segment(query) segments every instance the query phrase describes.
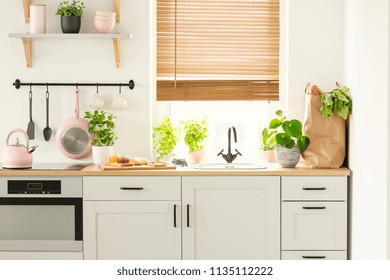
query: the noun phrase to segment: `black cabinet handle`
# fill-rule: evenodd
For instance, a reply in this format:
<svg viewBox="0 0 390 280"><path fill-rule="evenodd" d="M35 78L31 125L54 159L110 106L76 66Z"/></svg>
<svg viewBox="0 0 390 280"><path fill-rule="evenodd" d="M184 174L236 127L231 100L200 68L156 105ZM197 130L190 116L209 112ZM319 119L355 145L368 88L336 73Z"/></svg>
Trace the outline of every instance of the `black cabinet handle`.
<svg viewBox="0 0 390 280"><path fill-rule="evenodd" d="M323 256L302 256L303 259L324 259L327 257Z"/></svg>
<svg viewBox="0 0 390 280"><path fill-rule="evenodd" d="M302 208L306 210L307 209L312 209L317 210L326 209L326 207L324 206L313 207L303 206Z"/></svg>
<svg viewBox="0 0 390 280"><path fill-rule="evenodd" d="M142 190L145 188L141 187L120 187L121 190Z"/></svg>
<svg viewBox="0 0 390 280"><path fill-rule="evenodd" d="M176 220L176 204L174 204L174 227L176 228L177 227Z"/></svg>
<svg viewBox="0 0 390 280"><path fill-rule="evenodd" d="M190 227L190 223L189 218L190 217L189 212L190 206L191 205L187 204L187 227L189 228Z"/></svg>
<svg viewBox="0 0 390 280"><path fill-rule="evenodd" d="M326 187L304 187L301 189L306 190L326 190Z"/></svg>

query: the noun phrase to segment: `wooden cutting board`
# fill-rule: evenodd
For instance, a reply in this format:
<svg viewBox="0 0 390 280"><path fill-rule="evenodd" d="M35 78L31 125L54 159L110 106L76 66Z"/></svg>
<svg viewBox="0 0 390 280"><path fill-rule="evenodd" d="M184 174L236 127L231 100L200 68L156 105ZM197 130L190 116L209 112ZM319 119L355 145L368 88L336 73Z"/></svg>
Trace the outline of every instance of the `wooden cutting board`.
<svg viewBox="0 0 390 280"><path fill-rule="evenodd" d="M103 170L172 170L176 169L176 165L168 164L164 166L141 165L134 165L131 163L107 163L106 165L102 165L99 167Z"/></svg>

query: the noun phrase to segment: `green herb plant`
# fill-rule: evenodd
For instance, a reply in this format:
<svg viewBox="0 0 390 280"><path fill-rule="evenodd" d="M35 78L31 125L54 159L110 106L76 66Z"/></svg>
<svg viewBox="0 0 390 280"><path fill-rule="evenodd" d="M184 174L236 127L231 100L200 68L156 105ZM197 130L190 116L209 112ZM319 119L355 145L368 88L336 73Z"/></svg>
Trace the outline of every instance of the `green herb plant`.
<svg viewBox="0 0 390 280"><path fill-rule="evenodd" d="M89 112L86 112L84 118L89 120L88 130L92 137L92 145L97 146L113 146L117 137L115 131L116 124L115 124L114 120L116 117L111 113L103 111L94 111L93 113Z"/></svg>
<svg viewBox="0 0 390 280"><path fill-rule="evenodd" d="M157 157L156 161L159 162L163 158L169 155L176 156L172 153L175 148L179 140L178 135L179 132L177 127L175 127L169 117L165 117L160 125L153 127L153 132L152 136L153 142L153 152L157 153Z"/></svg>
<svg viewBox="0 0 390 280"><path fill-rule="evenodd" d="M286 118L281 110L277 110L276 115L280 118L276 118L272 120L271 119L269 126L260 131L259 134L260 144L259 149L265 151L274 150L276 145L276 135L278 132L278 128L281 124Z"/></svg>
<svg viewBox="0 0 390 280"><path fill-rule="evenodd" d="M286 148L291 149L297 144L301 153L302 153L306 150L310 143L310 139L306 136L303 135L302 130L302 123L298 120L294 119L290 120L286 120L285 117L278 119L276 118L270 121L270 128L275 129L282 128L282 132L278 132L275 136L276 143ZM279 110L275 113L280 117L283 112Z"/></svg>
<svg viewBox="0 0 390 280"><path fill-rule="evenodd" d="M327 119L337 113L338 116L343 119L346 120L351 113L352 115L352 101L349 93L349 89L345 86L339 87L340 86L328 93L321 95L322 106L320 110L323 117Z"/></svg>
<svg viewBox="0 0 390 280"><path fill-rule="evenodd" d="M201 122L195 119L191 119L184 121L180 122L183 126L184 134L184 141L186 145L189 149L189 153L202 150L204 149L204 140L207 138L208 134L208 124L207 119L208 118L204 117Z"/></svg>
<svg viewBox="0 0 390 280"><path fill-rule="evenodd" d="M85 7L83 2L77 1L74 0L70 5L68 1L66 1L60 2L57 10L56 15L69 16L83 16L83 10Z"/></svg>

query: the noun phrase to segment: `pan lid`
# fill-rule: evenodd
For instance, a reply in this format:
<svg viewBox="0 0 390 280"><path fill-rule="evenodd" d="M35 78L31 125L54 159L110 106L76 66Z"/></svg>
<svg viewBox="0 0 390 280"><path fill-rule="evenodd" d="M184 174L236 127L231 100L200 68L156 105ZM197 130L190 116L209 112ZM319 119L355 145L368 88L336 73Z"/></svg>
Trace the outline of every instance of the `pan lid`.
<svg viewBox="0 0 390 280"><path fill-rule="evenodd" d="M64 148L68 153L73 154L80 154L86 151L89 147L89 145L90 141L89 136L86 130L80 127L74 126L76 127L71 127L64 131L62 139L62 144Z"/></svg>

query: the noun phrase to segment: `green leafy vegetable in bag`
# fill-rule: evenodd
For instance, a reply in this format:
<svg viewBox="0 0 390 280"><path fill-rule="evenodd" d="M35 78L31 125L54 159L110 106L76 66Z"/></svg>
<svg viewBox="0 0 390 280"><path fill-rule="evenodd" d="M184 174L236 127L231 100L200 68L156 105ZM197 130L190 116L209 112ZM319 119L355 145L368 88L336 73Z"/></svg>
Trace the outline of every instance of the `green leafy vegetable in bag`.
<svg viewBox="0 0 390 280"><path fill-rule="evenodd" d="M323 117L327 119L337 113L339 117L345 120L348 118L349 114L352 114L352 102L351 98L349 94L349 88L345 86L336 88L332 91L321 96L322 106L320 110Z"/></svg>

